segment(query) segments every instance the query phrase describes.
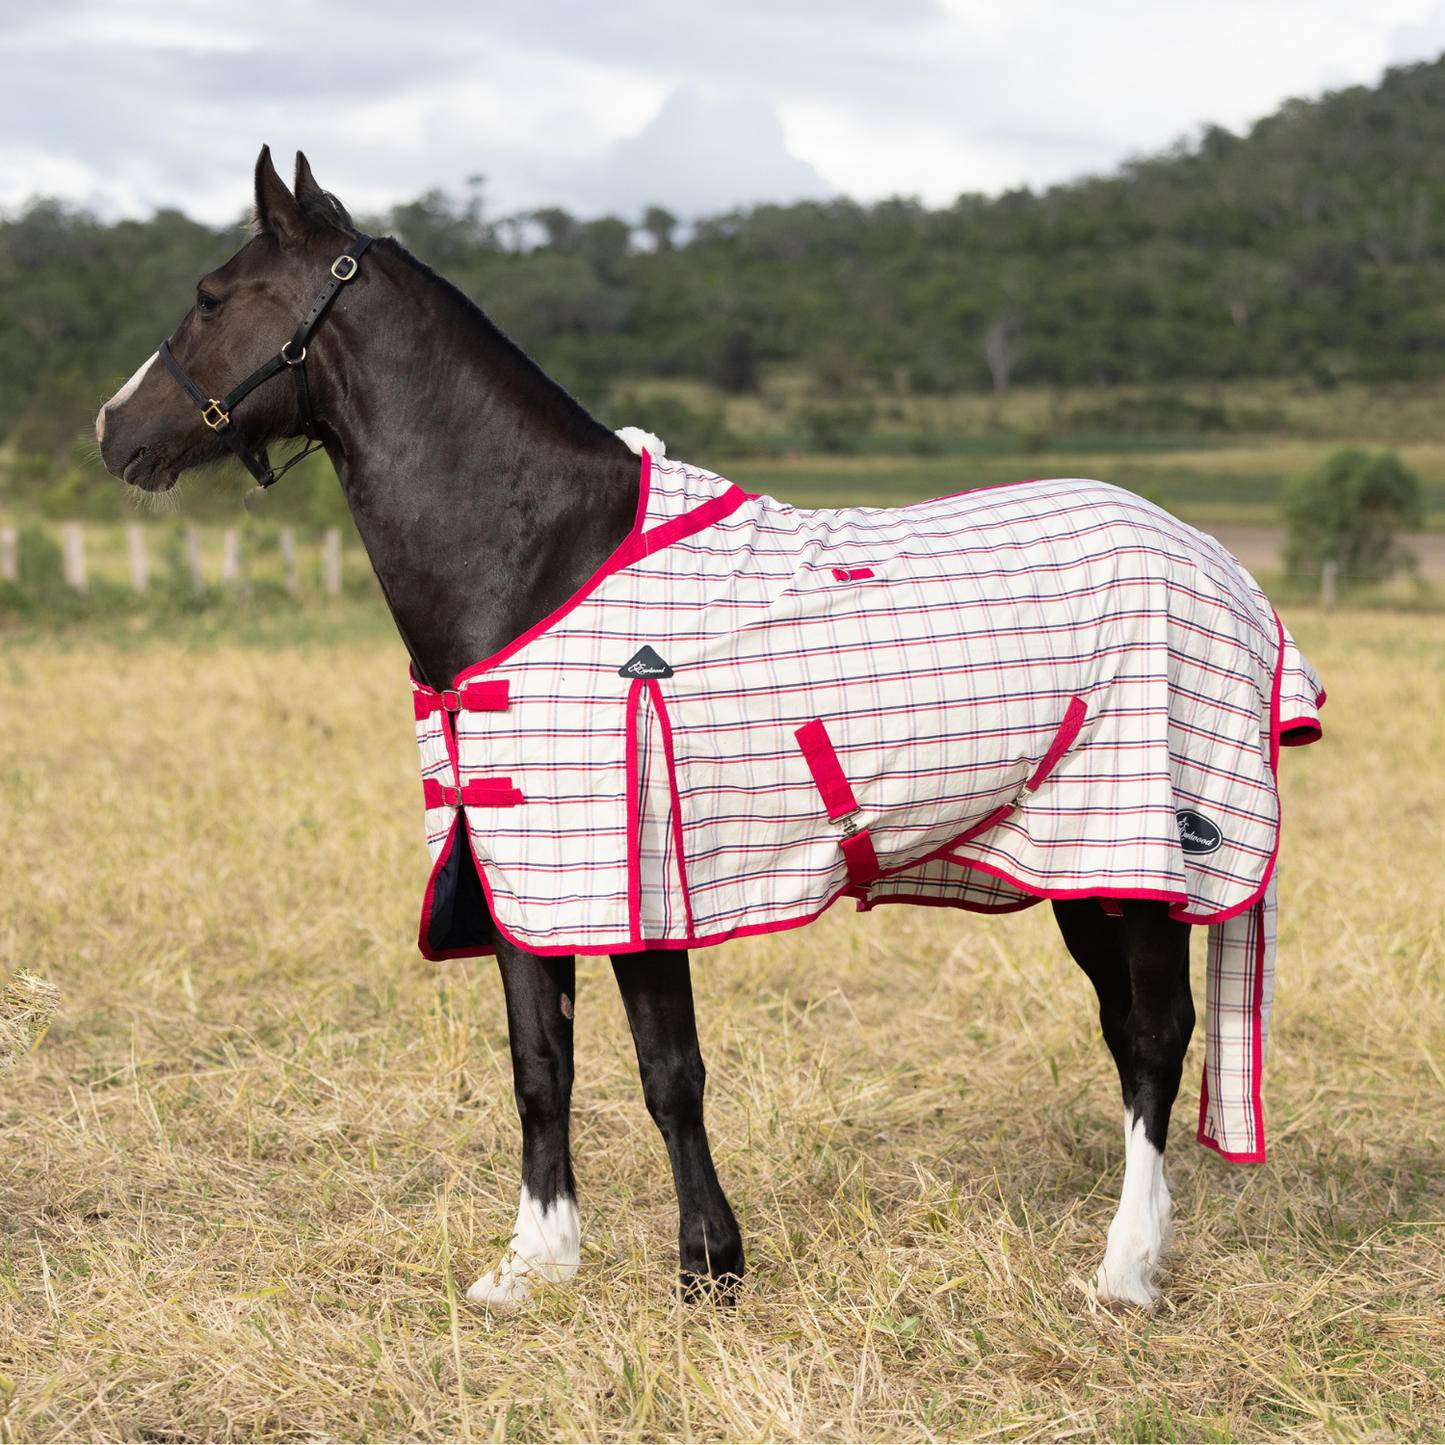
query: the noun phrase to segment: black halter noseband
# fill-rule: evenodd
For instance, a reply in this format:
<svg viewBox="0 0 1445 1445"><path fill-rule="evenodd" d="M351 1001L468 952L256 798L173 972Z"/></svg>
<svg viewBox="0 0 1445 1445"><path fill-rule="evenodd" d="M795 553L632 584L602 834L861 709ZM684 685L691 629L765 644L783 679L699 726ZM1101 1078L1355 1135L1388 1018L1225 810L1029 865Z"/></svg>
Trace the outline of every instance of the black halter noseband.
<svg viewBox="0 0 1445 1445"><path fill-rule="evenodd" d="M308 341L329 310L342 286L358 275L360 258L374 238L363 233L331 265L331 276L290 339L280 351L219 400L207 396L174 358L167 339L159 347L160 358L178 383L201 410L204 423L224 439L263 490L274 484L284 473L323 445L317 430L304 366ZM261 445L259 454L246 446L231 423L232 409L251 392L286 368L291 370L303 431L310 444L278 468L271 467L267 446Z"/></svg>

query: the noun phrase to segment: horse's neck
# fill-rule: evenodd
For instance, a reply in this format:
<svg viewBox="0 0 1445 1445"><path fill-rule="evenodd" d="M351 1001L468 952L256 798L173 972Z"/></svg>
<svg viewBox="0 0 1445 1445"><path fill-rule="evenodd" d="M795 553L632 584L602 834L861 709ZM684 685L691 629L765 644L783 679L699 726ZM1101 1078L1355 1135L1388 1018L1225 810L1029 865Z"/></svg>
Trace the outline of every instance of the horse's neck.
<svg viewBox="0 0 1445 1445"><path fill-rule="evenodd" d="M459 671L503 647L570 597L624 539L635 520L641 471L637 458L445 287L390 255L381 281L391 286L396 317L385 325L359 317L326 400L325 415L337 441L328 447L361 535L398 626L427 682L445 688Z"/></svg>

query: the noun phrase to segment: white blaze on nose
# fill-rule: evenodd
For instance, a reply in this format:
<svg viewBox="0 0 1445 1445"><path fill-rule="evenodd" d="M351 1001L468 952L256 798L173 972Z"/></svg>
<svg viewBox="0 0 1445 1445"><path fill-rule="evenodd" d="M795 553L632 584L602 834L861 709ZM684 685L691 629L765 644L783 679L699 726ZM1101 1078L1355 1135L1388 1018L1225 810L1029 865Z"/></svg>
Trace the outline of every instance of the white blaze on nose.
<svg viewBox="0 0 1445 1445"><path fill-rule="evenodd" d="M124 404L136 391L150 368L159 357L156 351L142 364L125 384L111 399L101 411L97 421L97 438L102 441L106 416L108 412Z"/></svg>

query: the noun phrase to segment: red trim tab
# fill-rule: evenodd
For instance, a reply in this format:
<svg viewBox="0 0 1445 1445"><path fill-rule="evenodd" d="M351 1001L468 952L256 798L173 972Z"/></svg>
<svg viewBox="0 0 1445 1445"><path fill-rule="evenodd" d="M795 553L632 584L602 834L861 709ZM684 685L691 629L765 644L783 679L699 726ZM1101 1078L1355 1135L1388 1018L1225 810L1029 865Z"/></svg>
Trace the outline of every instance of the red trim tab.
<svg viewBox="0 0 1445 1445"><path fill-rule="evenodd" d="M516 806L525 801L523 794L512 786L510 777L473 778L459 788L442 785L434 778L427 777L423 781L425 808L468 806L507 808Z"/></svg>
<svg viewBox="0 0 1445 1445"><path fill-rule="evenodd" d="M881 870L869 832L866 828L840 839L840 845L846 862L850 880L855 886L865 887L880 876Z"/></svg>
<svg viewBox="0 0 1445 1445"><path fill-rule="evenodd" d="M1026 785L1029 791L1036 791L1057 765L1075 741L1087 716L1087 703L1078 697L1072 697L1063 720L1047 752Z"/></svg>
<svg viewBox="0 0 1445 1445"><path fill-rule="evenodd" d="M415 721L424 721L436 712L479 711L504 711L509 709L509 680L502 679L470 684L461 689L438 692L421 683L415 683L413 695Z"/></svg>
<svg viewBox="0 0 1445 1445"><path fill-rule="evenodd" d="M830 570L835 580L841 583L871 579L876 575L872 568L865 567L847 568L835 567Z"/></svg>
<svg viewBox="0 0 1445 1445"><path fill-rule="evenodd" d="M815 719L795 731L795 737L823 800L828 818L832 821L859 811L859 804L843 771L822 719Z"/></svg>

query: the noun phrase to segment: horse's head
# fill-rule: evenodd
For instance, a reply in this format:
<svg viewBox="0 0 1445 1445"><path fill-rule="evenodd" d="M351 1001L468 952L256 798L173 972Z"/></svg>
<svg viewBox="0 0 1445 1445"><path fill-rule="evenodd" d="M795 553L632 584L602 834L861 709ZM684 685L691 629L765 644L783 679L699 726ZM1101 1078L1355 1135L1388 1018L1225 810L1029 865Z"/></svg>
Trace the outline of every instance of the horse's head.
<svg viewBox="0 0 1445 1445"><path fill-rule="evenodd" d="M318 186L303 154L297 153L294 196L277 174L266 146L256 162L254 237L227 262L198 281L195 304L168 341L174 357L208 397L223 397L285 343L317 294L334 259L357 235L343 206ZM96 427L103 462L111 473L146 491L163 492L175 486L181 471L229 456L229 448L154 354L101 410ZM252 450L281 438L299 435L302 427L292 387L283 378L269 381L238 404L231 423Z"/></svg>

